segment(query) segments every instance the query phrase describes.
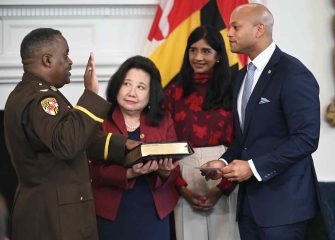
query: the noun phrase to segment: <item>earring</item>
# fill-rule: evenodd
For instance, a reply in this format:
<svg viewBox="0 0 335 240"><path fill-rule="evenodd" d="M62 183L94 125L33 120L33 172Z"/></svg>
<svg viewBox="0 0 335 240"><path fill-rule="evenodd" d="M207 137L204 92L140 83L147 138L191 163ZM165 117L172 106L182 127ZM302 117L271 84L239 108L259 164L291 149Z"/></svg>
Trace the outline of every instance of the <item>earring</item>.
<svg viewBox="0 0 335 240"><path fill-rule="evenodd" d="M217 60L216 63L220 63L220 60Z"/></svg>

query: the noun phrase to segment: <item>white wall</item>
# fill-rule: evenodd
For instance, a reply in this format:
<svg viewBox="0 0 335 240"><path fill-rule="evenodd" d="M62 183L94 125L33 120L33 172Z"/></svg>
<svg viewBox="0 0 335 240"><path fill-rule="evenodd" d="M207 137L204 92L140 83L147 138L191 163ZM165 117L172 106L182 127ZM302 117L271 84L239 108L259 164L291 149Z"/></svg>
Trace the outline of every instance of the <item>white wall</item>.
<svg viewBox="0 0 335 240"><path fill-rule="evenodd" d="M24 0L0 0L0 109L4 108L5 102L10 91L21 78L22 74L22 69L19 52L20 44L24 36L33 29L40 27L50 27L61 30L68 42L70 50L70 57L74 62L71 72L71 84L62 87L63 94L68 97L71 103L75 104L83 90L82 78L90 51L94 51L98 77L101 83L100 95L104 96L106 84L111 75L119 65L130 56L141 53L146 40L156 9L156 4L151 0L90 0L91 4L87 1L83 4L78 4L80 0L47 0L32 0L30 4L26 5ZM57 2L67 2L67 5L56 5ZM36 5L37 2L47 2L42 5Z"/></svg>
<svg viewBox="0 0 335 240"><path fill-rule="evenodd" d="M27 1L21 0L0 0L0 109L3 109L7 97L16 82L20 80L21 70L19 55L19 45L24 35L33 28L41 26L49 26L60 29L68 40L70 48L70 55L74 61L74 66L72 72L72 83L61 90L74 105L83 90L81 77L89 51L93 50L96 54L96 61L101 82L100 94L104 96L104 89L108 78L118 65L128 57L141 52L155 12L155 4L159 0L87 0L83 1L75 0L31 0L30 4L44 3L43 9L32 11L31 6L20 11L16 8L22 8L22 4L27 5ZM326 107L334 96L334 73L332 67L332 51L334 47L334 37L332 27L332 18L334 14L334 7L331 0L263 0L275 17L274 37L275 41L282 50L300 59L314 74L320 84L321 116L321 134L319 148L314 156L317 173L320 181L335 181L335 160L331 149L335 149L335 128L331 128L325 121L324 116ZM54 6L61 3L67 6L61 6Z"/></svg>
<svg viewBox="0 0 335 240"><path fill-rule="evenodd" d="M335 159L333 159L335 147L335 128L330 127L325 120L325 113L327 105L330 103L335 94L334 87L334 77L332 52L335 45L333 31L332 20L335 10L331 0L283 0L279 1L275 0L267 0L266 2L268 7L273 14L275 19L274 34L274 40L282 50L300 59L313 73L318 81L320 88L321 116L321 133L318 151L313 155L317 173L320 181L335 181Z"/></svg>

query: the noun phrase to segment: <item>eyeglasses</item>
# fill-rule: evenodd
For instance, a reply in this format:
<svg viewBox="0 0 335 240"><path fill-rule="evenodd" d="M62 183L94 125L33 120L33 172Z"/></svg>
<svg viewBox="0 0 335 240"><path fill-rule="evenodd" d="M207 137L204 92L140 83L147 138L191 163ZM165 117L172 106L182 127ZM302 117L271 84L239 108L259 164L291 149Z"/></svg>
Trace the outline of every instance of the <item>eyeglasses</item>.
<svg viewBox="0 0 335 240"><path fill-rule="evenodd" d="M203 56L208 56L214 54L215 54L216 51L214 49L208 48L200 48L202 49L192 48L193 47L189 48L189 54L192 55L197 55L199 53Z"/></svg>

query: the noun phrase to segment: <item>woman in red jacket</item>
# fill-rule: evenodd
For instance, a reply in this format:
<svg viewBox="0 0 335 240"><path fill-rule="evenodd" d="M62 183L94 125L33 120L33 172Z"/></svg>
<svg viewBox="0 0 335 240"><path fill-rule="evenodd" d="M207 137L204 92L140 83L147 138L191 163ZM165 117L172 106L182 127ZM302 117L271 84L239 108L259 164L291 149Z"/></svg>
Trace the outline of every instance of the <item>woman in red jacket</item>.
<svg viewBox="0 0 335 240"><path fill-rule="evenodd" d="M144 164L140 163L128 168L118 165L96 161L91 161L92 185L96 210L98 227L100 240L109 240L164 239L169 240L169 215L176 205L179 197L175 188L176 180L180 175L178 162L174 162L170 159L162 159L158 161L150 161ZM127 135L131 139L147 142L169 142L177 140L172 119L169 114L163 110L162 105L164 94L161 85L161 78L158 70L148 57L134 56L124 62L110 80L107 89L107 98L113 105L109 118L103 122L103 131Z"/></svg>

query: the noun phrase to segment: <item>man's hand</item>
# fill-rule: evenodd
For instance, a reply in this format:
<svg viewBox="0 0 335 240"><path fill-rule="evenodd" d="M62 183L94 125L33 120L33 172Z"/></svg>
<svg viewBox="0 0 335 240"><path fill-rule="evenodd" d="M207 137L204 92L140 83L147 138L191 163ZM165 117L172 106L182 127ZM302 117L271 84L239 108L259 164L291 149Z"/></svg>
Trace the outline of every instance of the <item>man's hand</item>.
<svg viewBox="0 0 335 240"><path fill-rule="evenodd" d="M249 165L248 161L235 159L236 160L234 160L222 169L223 175L223 177L229 180L230 181L234 181L241 182L247 180L254 175Z"/></svg>
<svg viewBox="0 0 335 240"><path fill-rule="evenodd" d="M222 178L223 174L222 172L222 168L226 165L223 161L219 160L212 160L202 165L200 170L202 175L205 176L206 180L213 179L211 180L216 180ZM216 168L213 170L209 169L211 168Z"/></svg>
<svg viewBox="0 0 335 240"><path fill-rule="evenodd" d="M131 150L142 143L142 142L137 141L129 139L127 139L125 145L126 145L126 149L129 150Z"/></svg>
<svg viewBox="0 0 335 240"><path fill-rule="evenodd" d="M84 76L84 84L85 88L97 94L98 94L99 90L99 84L96 75L96 70L95 66L94 57L93 53L91 51L85 71Z"/></svg>

